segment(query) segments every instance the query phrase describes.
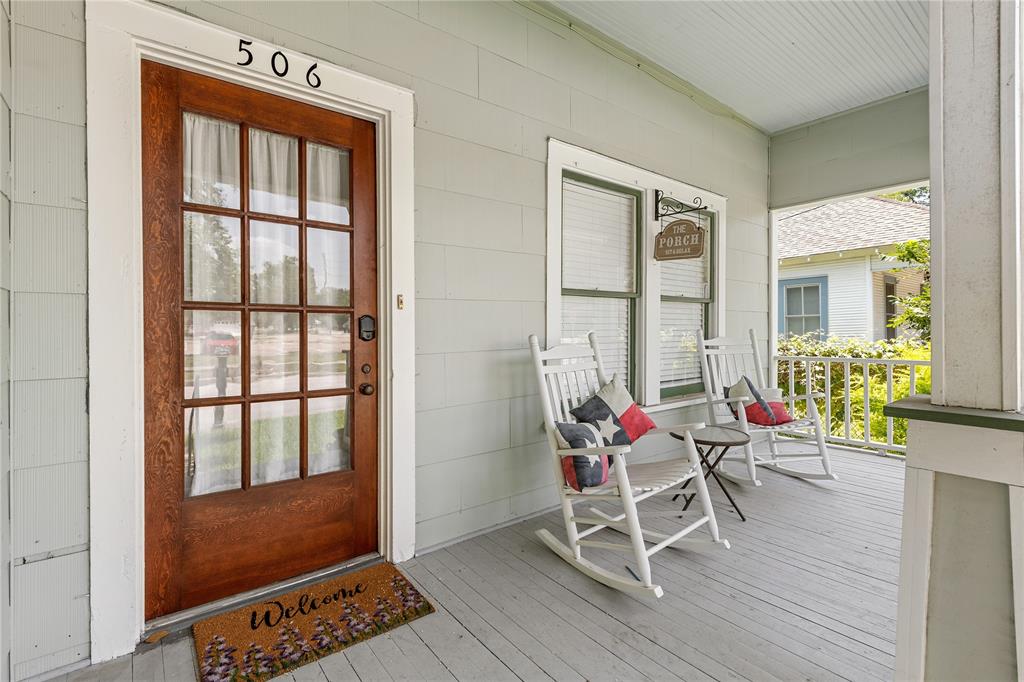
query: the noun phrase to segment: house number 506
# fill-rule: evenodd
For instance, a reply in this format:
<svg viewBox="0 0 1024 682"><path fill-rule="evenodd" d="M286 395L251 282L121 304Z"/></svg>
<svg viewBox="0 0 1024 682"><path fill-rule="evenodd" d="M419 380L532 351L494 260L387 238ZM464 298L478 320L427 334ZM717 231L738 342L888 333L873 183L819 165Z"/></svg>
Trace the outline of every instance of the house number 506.
<svg viewBox="0 0 1024 682"><path fill-rule="evenodd" d="M279 50L271 54L270 65L271 69L276 76L283 77L287 75L289 68L289 64L287 56ZM239 44L238 49L241 56L241 60L235 63L242 66L248 66L252 64L254 60L254 53L247 47L252 45L253 41L243 39L239 39ZM309 86L313 88L319 88L322 82L319 76L315 71L318 64L314 62L308 69L306 73L306 80Z"/></svg>

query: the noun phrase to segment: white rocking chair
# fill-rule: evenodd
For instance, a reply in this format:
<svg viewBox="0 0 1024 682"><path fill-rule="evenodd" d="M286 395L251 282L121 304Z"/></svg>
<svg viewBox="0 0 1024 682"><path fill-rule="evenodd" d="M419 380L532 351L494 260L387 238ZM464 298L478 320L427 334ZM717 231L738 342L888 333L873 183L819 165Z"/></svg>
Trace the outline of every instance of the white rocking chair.
<svg viewBox="0 0 1024 682"><path fill-rule="evenodd" d="M832 470L824 432L815 401L826 396L820 393L781 397L782 402L805 400L807 405L807 417L777 426L764 426L748 423L741 397L725 398L725 389L732 386L745 376L761 391L769 390L757 349L755 333L751 328L748 339L730 339L723 337L705 340L698 333L697 341L705 387L709 424L736 428L750 435L752 441L744 447L744 456L725 456L717 468L718 474L741 485L760 486L761 482L757 477L757 466L783 474L808 480L839 480ZM788 467L789 462L819 460L823 469L822 473L800 471ZM739 476L726 470L724 464L741 460L746 465L747 477ZM754 455L754 443L768 441L769 456ZM729 406L739 403L735 417Z"/></svg>
<svg viewBox="0 0 1024 682"><path fill-rule="evenodd" d="M541 540L561 558L594 580L626 593L662 596L662 587L652 583L649 557L666 547L683 548L720 545L729 548L729 542L721 538L695 445L689 431L705 425L691 424L659 428L647 433L686 434L682 443L684 455L676 459L626 466L630 446L604 446L596 448L561 449L556 438L556 422L575 421L569 411L587 400L610 380L605 373L595 333L588 334L590 345L562 345L542 352L536 334L529 337L542 400L544 420L569 545L560 541L546 529L536 531ZM694 490L702 504L703 516L671 535L641 529L637 503L651 497L678 494L676 488L689 479L694 479ZM567 485L560 460L568 455L615 455L607 483L578 491ZM634 555L638 571L631 576L618 575L581 557L581 549L587 546L625 552ZM575 502L620 500L623 510L621 514L611 515L591 506L587 515L579 515L573 507ZM585 539L606 527L628 536L630 544ZM690 533L706 524L711 538L686 538ZM682 512L674 510L670 512L654 512L652 516L677 517ZM579 531L578 523L590 527Z"/></svg>

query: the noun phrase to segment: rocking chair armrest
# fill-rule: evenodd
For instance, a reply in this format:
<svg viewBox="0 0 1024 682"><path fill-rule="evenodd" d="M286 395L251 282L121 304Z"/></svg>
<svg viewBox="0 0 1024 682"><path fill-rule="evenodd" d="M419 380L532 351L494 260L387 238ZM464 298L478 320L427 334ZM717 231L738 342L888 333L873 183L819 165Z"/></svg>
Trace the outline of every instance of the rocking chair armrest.
<svg viewBox="0 0 1024 682"><path fill-rule="evenodd" d="M628 445L619 445L615 446L604 446L588 448L575 448L557 449L556 453L559 457L580 455L587 456L612 455L623 455L630 452L631 447Z"/></svg>
<svg viewBox="0 0 1024 682"><path fill-rule="evenodd" d="M749 396L735 396L731 398L725 398L717 399L710 401L710 405L716 405L733 403L742 402L754 402L753 398Z"/></svg>
<svg viewBox="0 0 1024 682"><path fill-rule="evenodd" d="M824 393L816 392L811 394L799 395L784 396L779 400L783 402L816 399L822 399L826 397Z"/></svg>
<svg viewBox="0 0 1024 682"><path fill-rule="evenodd" d="M657 427L648 431L645 435L652 434L669 434L673 433L680 434L701 429L707 425L703 422L697 422L693 423L689 423L673 425L661 427Z"/></svg>

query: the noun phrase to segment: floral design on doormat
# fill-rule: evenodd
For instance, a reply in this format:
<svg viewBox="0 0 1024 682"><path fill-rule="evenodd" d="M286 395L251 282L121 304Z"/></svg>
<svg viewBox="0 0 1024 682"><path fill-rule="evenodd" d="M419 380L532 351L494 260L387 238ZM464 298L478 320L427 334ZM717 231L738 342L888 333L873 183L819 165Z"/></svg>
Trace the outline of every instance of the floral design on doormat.
<svg viewBox="0 0 1024 682"><path fill-rule="evenodd" d="M197 623L193 628L198 659L200 682L256 682L272 678L432 612L434 608L405 577L388 563L375 566Z"/></svg>

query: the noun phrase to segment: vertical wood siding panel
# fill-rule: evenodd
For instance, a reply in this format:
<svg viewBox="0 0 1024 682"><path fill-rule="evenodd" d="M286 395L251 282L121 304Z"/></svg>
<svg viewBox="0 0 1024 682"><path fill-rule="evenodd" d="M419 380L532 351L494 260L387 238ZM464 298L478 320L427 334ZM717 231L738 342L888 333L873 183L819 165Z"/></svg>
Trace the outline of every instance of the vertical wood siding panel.
<svg viewBox="0 0 1024 682"><path fill-rule="evenodd" d="M83 462L12 471L12 486L13 554L15 559L33 556L86 543L88 539L88 464Z"/></svg>
<svg viewBox="0 0 1024 682"><path fill-rule="evenodd" d="M11 45L14 49L13 61L18 65L15 75L15 88L18 95L14 106L15 112L77 125L85 125L85 46L82 42L25 26L14 26Z"/></svg>
<svg viewBox="0 0 1024 682"><path fill-rule="evenodd" d="M13 299L13 334L12 379L19 380L86 377L87 373L86 348L86 299L84 295L26 293L15 293Z"/></svg>
<svg viewBox="0 0 1024 682"><path fill-rule="evenodd" d="M12 210L12 242L16 245L17 257L13 262L12 289L19 292L86 293L87 275L87 250L86 211L15 203Z"/></svg>
<svg viewBox="0 0 1024 682"><path fill-rule="evenodd" d="M14 456L12 464L15 469L20 469L72 462L86 461L88 456L88 417L86 411L86 379L61 379L37 381L18 381L13 383L12 446Z"/></svg>
<svg viewBox="0 0 1024 682"><path fill-rule="evenodd" d="M88 551L72 554L17 566L13 569L14 621L18 626L13 634L12 662L15 666L17 680L58 666L70 664L89 655L89 576Z"/></svg>
<svg viewBox="0 0 1024 682"><path fill-rule="evenodd" d="M14 182L13 197L15 201L73 208L83 208L86 200L85 161L86 140L84 127L14 113L12 135L14 144L13 167Z"/></svg>

